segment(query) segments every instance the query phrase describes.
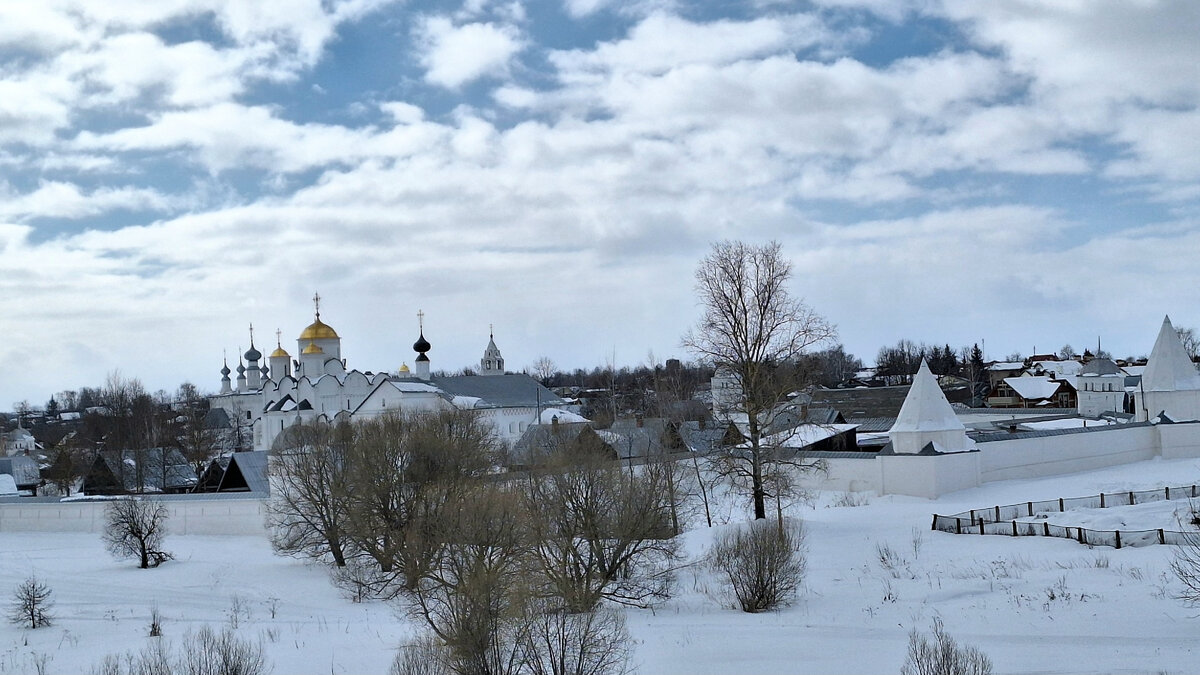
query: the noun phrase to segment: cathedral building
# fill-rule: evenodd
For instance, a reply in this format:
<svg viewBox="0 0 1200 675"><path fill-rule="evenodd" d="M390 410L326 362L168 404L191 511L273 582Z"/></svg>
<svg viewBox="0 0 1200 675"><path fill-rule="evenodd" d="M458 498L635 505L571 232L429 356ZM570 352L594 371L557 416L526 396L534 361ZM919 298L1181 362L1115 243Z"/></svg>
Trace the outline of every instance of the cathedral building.
<svg viewBox="0 0 1200 675"><path fill-rule="evenodd" d="M276 331L276 347L265 360L254 344L253 326L250 333L250 348L238 358L236 382L227 362L223 364L220 393L211 398L211 407L224 409L235 424L242 449L269 450L282 443L287 429L297 424L321 421L332 423L372 417L389 413L465 409L475 410L490 424L501 441L510 446L537 420L544 409L566 403L528 375L505 373L503 358L491 331L480 365L480 375L432 376L429 356L432 346L423 333L423 314L418 312L419 336L413 347L415 355L413 370L404 365L395 373L350 370L341 350L341 339L336 330L321 320L319 296L315 296L315 320L302 331L296 341L296 358L283 349L280 331Z"/></svg>

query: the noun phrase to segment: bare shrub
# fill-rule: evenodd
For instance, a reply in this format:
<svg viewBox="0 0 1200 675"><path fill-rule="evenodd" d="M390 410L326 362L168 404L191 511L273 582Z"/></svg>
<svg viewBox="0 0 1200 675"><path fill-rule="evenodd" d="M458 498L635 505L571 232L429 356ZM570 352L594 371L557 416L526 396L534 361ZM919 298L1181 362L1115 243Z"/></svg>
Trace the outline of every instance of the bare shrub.
<svg viewBox="0 0 1200 675"><path fill-rule="evenodd" d="M992 668L991 660L982 652L973 646L959 646L954 638L947 634L940 619L934 619L932 631L932 640L914 629L910 634L906 661L901 669L901 675L990 675Z"/></svg>
<svg viewBox="0 0 1200 675"><path fill-rule="evenodd" d="M727 579L742 610L751 613L769 610L787 603L795 594L801 585L806 567L803 526L800 520L787 519L779 522L762 520L728 528L717 536L706 556L707 564Z"/></svg>
<svg viewBox="0 0 1200 675"><path fill-rule="evenodd" d="M105 523L102 537L108 551L117 558L138 558L141 570L157 566L174 557L161 549L167 530L168 509L158 500L130 496L108 502L105 509Z"/></svg>
<svg viewBox="0 0 1200 675"><path fill-rule="evenodd" d="M153 605L151 611L149 629L148 633L150 637L162 637L162 620L160 611L157 605Z"/></svg>
<svg viewBox="0 0 1200 675"><path fill-rule="evenodd" d="M531 603L523 627L523 648L522 659L526 670L533 675L619 675L628 672L629 638L623 613L611 607L600 607L584 613L571 613L553 608L544 603Z"/></svg>
<svg viewBox="0 0 1200 675"><path fill-rule="evenodd" d="M261 643L252 643L239 637L228 628L217 633L206 625L194 633L185 635L179 654L173 653L169 642L157 639L137 653L129 652L122 657L114 654L107 655L91 672L95 675L264 675L270 672Z"/></svg>
<svg viewBox="0 0 1200 675"><path fill-rule="evenodd" d="M239 637L231 630L227 628L218 633L214 632L209 626L203 626L196 633L185 636L177 671L183 675L264 675L270 671L261 643L253 643Z"/></svg>
<svg viewBox="0 0 1200 675"><path fill-rule="evenodd" d="M435 637L426 635L411 643L403 645L399 648L389 671L389 675L453 675L454 671L450 664L448 649L443 646L439 645Z"/></svg>
<svg viewBox="0 0 1200 675"><path fill-rule="evenodd" d="M1175 547L1174 556L1171 563L1171 570L1184 588L1173 596L1189 605L1200 605L1200 533L1194 532L1185 532L1180 543Z"/></svg>
<svg viewBox="0 0 1200 675"><path fill-rule="evenodd" d="M27 625L31 630L52 625L53 618L49 610L53 607L52 590L34 576L30 576L15 588L10 606L9 618L10 622L20 625Z"/></svg>

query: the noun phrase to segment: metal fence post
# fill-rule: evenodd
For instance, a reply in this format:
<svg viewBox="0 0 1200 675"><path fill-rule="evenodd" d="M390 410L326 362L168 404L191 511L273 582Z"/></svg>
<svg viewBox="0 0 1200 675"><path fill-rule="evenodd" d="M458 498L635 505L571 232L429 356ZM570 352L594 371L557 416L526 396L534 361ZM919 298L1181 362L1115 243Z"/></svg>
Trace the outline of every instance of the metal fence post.
<svg viewBox="0 0 1200 675"><path fill-rule="evenodd" d="M1102 491L1099 495L1100 501L1100 508L1104 508L1106 507L1105 500L1105 495Z"/></svg>
<svg viewBox="0 0 1200 675"><path fill-rule="evenodd" d="M1121 540L1120 531L1116 529L1115 534L1115 548L1120 550L1121 546Z"/></svg>

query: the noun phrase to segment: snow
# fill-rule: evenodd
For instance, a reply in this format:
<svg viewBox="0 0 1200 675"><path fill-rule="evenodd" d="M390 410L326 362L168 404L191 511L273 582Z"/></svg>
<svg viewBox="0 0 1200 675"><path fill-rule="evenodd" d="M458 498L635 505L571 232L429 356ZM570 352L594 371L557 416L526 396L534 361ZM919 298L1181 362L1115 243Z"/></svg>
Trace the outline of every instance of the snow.
<svg viewBox="0 0 1200 675"><path fill-rule="evenodd" d="M1046 377L1011 377L1004 378L1004 382L1008 385L1021 397L1028 400L1048 399L1056 393L1062 384L1062 380L1052 380Z"/></svg>
<svg viewBox="0 0 1200 675"><path fill-rule="evenodd" d="M541 411L539 418L539 424L552 424L553 418L557 417L558 421L562 423L571 423L586 422L590 420L578 414L559 408L546 408Z"/></svg>
<svg viewBox="0 0 1200 675"><path fill-rule="evenodd" d="M452 404L459 409L466 410L474 409L477 404L482 400L480 397L458 395L452 396Z"/></svg>
<svg viewBox="0 0 1200 675"><path fill-rule="evenodd" d="M15 495L19 494L14 477L9 474L0 474L0 495Z"/></svg>
<svg viewBox="0 0 1200 675"><path fill-rule="evenodd" d="M803 448L818 442L853 429L859 426L855 424L803 424L786 431L764 437L761 441L762 445L769 447ZM746 448L751 447L748 441L737 447Z"/></svg>
<svg viewBox="0 0 1200 675"><path fill-rule="evenodd" d="M1194 672L1200 651L1200 616L1171 597L1181 588L1170 572L1172 547L1089 548L1064 539L946 534L930 531L931 513L957 513L982 506L1190 484L1200 479L1200 460L1153 460L1078 475L995 483L929 500L820 491L784 508L806 522L808 569L804 590L790 607L752 616L733 609L719 579L699 563L680 570L674 597L652 610L625 609L632 640L634 673L898 673L911 629L927 630L936 616L960 643L977 646L991 657L997 674L1061 672L1099 673ZM420 627L400 609L381 602L354 603L338 595L323 567L276 555L262 537L168 536L166 543L177 559L150 571L109 557L96 534L0 533L0 577L11 587L33 573L54 590L56 625L36 631L0 624L0 673L32 672L34 654L50 654L47 673L88 673L105 654L140 650L154 639L147 636L151 608L158 606L166 639L178 645L186 631L204 624L226 627L235 596L249 611L235 631L245 638L262 641L276 673L383 673L388 669L395 648ZM1169 515L1151 508L1187 508L1187 502L1162 502L1133 507L1051 514L1062 523L1102 529L1119 518L1129 527L1159 527ZM718 529L747 520L746 500L723 493L713 496L715 529L707 528L702 511L694 513L682 543L690 560L697 561ZM893 553L891 565L880 564L881 547Z"/></svg>
<svg viewBox="0 0 1200 675"><path fill-rule="evenodd" d="M1036 422L1023 422L1018 425L1018 429L1031 431L1082 428L1088 428L1106 426L1116 423L1112 420L1106 419L1065 418L1063 419L1047 420Z"/></svg>

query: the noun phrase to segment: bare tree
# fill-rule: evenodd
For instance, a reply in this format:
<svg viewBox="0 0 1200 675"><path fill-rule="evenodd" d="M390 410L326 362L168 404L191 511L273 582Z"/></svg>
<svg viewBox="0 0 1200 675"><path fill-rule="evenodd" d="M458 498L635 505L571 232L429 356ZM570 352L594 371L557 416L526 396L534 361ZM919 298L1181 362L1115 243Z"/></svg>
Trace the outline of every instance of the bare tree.
<svg viewBox="0 0 1200 675"><path fill-rule="evenodd" d="M806 567L802 522L785 520L777 522L758 521L730 527L716 537L706 556L708 565L726 578L743 611L752 613L770 610L787 603L800 587Z"/></svg>
<svg viewBox="0 0 1200 675"><path fill-rule="evenodd" d="M421 579L411 597L418 615L424 618L435 634L449 646L451 670L462 675L497 675L516 672L520 665L519 622L527 596L526 585L531 575L526 534L522 529L519 496L492 485L481 485L448 508L440 521L442 529L431 568Z"/></svg>
<svg viewBox="0 0 1200 675"><path fill-rule="evenodd" d="M178 428L177 443L182 454L199 480L210 462L221 452L221 438L219 432L207 425L207 409L200 405L190 405L180 412L181 423Z"/></svg>
<svg viewBox="0 0 1200 675"><path fill-rule="evenodd" d="M932 641L914 629L910 634L907 657L901 669L901 675L990 675L992 668L991 660L978 649L972 646L959 646L954 638L946 633L939 618L933 621Z"/></svg>
<svg viewBox="0 0 1200 675"><path fill-rule="evenodd" d="M735 376L741 391L727 411L713 411L745 417L748 440L748 451L727 456L733 468L748 479L756 519L766 518L765 467L778 460L777 453L762 445L762 436L784 395L801 387L794 364L807 349L835 338L836 329L802 301L792 297L786 285L791 277L791 264L782 256L780 244L773 242L759 247L726 240L716 244L696 270L696 288L704 314L695 328L682 338L684 346Z"/></svg>
<svg viewBox="0 0 1200 675"><path fill-rule="evenodd" d="M13 624L26 625L31 629L35 629L52 625L53 618L50 611L53 606L53 602L50 597L52 593L51 589L34 576L30 576L17 586L14 592L8 617Z"/></svg>
<svg viewBox="0 0 1200 675"><path fill-rule="evenodd" d="M173 557L169 552L161 550L163 540L167 532L168 509L161 501L142 498L122 498L108 502L105 511L105 526L102 537L108 551L118 558L138 558L141 570L157 566Z"/></svg>
<svg viewBox="0 0 1200 675"><path fill-rule="evenodd" d="M556 363L547 356L540 356L529 367L529 372L543 384L547 384L557 371Z"/></svg>
<svg viewBox="0 0 1200 675"><path fill-rule="evenodd" d="M665 471L648 469L627 475L618 464L601 455L584 450L565 450L552 454L545 464L532 471L526 486L525 502L533 538L532 546L551 595L560 599L568 613L590 612L602 598L635 606L646 606L668 596L679 553L671 516L672 499Z"/></svg>
<svg viewBox="0 0 1200 675"><path fill-rule="evenodd" d="M402 587L411 590L429 566L431 534L425 529L438 521L443 507L494 466L498 449L491 427L470 411L452 410L403 416L388 415L354 424L346 458L347 534L357 550L370 557L378 566L377 591L389 596L396 580L403 581Z"/></svg>
<svg viewBox="0 0 1200 675"><path fill-rule="evenodd" d="M1200 337L1193 328L1187 327L1180 327L1175 329L1188 356L1194 361L1200 353Z"/></svg>
<svg viewBox="0 0 1200 675"><path fill-rule="evenodd" d="M344 568L350 543L347 536L348 514L346 480L347 475L346 454L349 443L349 429L317 423L296 425L285 430L282 448L270 465L272 484L271 496L266 505L267 517L272 546L279 553L322 560L330 557L336 566Z"/></svg>

